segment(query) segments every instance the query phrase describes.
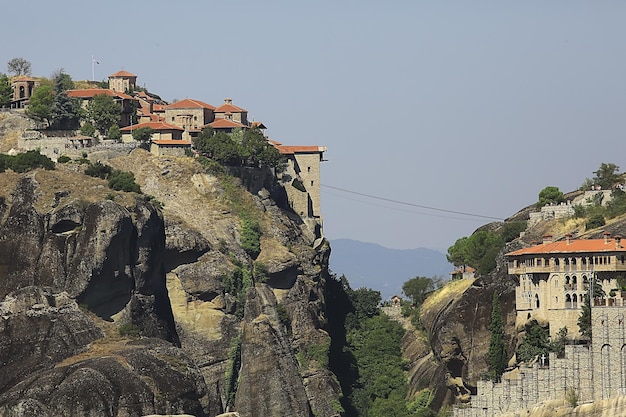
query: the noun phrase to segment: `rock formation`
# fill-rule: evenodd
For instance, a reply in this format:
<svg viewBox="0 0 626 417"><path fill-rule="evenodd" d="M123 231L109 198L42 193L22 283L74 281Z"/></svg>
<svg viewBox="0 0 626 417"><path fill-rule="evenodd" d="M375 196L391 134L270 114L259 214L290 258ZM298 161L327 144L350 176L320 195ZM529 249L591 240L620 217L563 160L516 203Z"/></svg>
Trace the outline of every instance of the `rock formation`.
<svg viewBox="0 0 626 417"><path fill-rule="evenodd" d="M84 166L72 163L52 171L37 170L21 175L9 172L0 175L0 416L58 416L62 415L111 416L139 416L151 414L186 414L204 417L236 412L243 417L274 415L315 416L339 416L333 406L342 393L334 375L307 353L311 346L327 348L331 342L326 330L324 291L329 252L328 244L283 205L279 193L271 183L254 183L253 193L238 190L237 199L259 221L261 252L254 258L241 245L242 214L226 187L189 158L155 158L140 149L127 156L108 161L114 168L133 171L146 196L109 190L105 181L83 175Z"/></svg>

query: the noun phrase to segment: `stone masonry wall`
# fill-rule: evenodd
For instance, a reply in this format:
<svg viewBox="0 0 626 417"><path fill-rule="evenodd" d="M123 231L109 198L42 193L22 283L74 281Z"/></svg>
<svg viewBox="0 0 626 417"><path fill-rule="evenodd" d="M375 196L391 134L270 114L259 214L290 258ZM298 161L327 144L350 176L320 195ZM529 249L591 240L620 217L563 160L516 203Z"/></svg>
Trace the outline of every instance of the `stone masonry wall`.
<svg viewBox="0 0 626 417"><path fill-rule="evenodd" d="M565 358L559 358L553 353L542 361L541 357L531 366L522 366L504 375L501 383L494 383L490 381L479 381L477 385L477 395L471 397L471 403L455 407L454 417L494 417L505 413L528 409L541 401L563 399L572 394L578 395L578 402L588 402L610 398L626 394L626 306L594 306L592 310L592 328L593 338L591 346L575 345L565 346Z"/></svg>

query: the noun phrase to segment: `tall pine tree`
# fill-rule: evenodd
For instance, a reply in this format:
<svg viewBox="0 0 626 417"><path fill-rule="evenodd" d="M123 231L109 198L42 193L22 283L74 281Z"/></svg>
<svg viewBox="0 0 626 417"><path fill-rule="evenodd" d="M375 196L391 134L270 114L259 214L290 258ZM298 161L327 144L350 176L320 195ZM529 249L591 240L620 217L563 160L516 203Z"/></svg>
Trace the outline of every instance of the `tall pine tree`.
<svg viewBox="0 0 626 417"><path fill-rule="evenodd" d="M491 319L489 329L491 334L488 354L489 364L489 375L492 380L499 381L503 372L506 368L508 361L508 357L504 337L504 323L501 304L497 293L495 291L493 295Z"/></svg>

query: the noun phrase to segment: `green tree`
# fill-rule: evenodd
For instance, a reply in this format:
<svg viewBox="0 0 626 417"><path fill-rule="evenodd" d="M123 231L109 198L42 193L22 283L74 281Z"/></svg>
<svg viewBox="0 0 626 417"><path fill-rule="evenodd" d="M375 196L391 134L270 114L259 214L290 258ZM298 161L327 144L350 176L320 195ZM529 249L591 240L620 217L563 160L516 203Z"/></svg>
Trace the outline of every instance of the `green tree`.
<svg viewBox="0 0 626 417"><path fill-rule="evenodd" d="M14 58L7 62L7 68L9 73L13 73L15 76L26 75L28 76L31 75L31 63L23 58Z"/></svg>
<svg viewBox="0 0 626 417"><path fill-rule="evenodd" d="M223 165L240 166L243 158L243 152L242 147L231 139L228 134L221 132L217 132L205 140L201 145L204 150L203 153L208 157L218 162Z"/></svg>
<svg viewBox="0 0 626 417"><path fill-rule="evenodd" d="M605 221L604 217L601 213L597 213L592 215L591 216L585 225L586 230L594 229L595 228L604 226L606 222Z"/></svg>
<svg viewBox="0 0 626 417"><path fill-rule="evenodd" d="M467 245L468 237L463 237L458 239L457 239L454 245L448 248L448 252L446 256L447 260L451 263L456 266L463 266L467 265L468 260L467 251Z"/></svg>
<svg viewBox="0 0 626 417"><path fill-rule="evenodd" d="M56 127L62 129L73 129L78 127L81 109L79 99L69 97L66 92L69 87L73 87L73 83L68 74L63 73L63 70L59 70L54 79L54 95L50 113L52 124Z"/></svg>
<svg viewBox="0 0 626 417"><path fill-rule="evenodd" d="M558 204L564 201L564 194L560 191L558 187L552 186L548 186L539 192L537 207L540 208L549 204Z"/></svg>
<svg viewBox="0 0 626 417"><path fill-rule="evenodd" d="M48 83L46 83L41 85L35 90L30 98L28 106L26 108L25 113L30 117L38 121L44 122L49 126L51 122L52 114L52 107L54 99L54 94L52 86Z"/></svg>
<svg viewBox="0 0 626 417"><path fill-rule="evenodd" d="M147 149L148 147L154 131L151 127L141 127L133 130L132 135L134 140L140 142L140 147Z"/></svg>
<svg viewBox="0 0 626 417"><path fill-rule="evenodd" d="M70 75L64 72L64 69L61 68L53 73L52 78L55 82L55 87L56 91L65 91L74 89L75 85Z"/></svg>
<svg viewBox="0 0 626 417"><path fill-rule="evenodd" d="M88 118L99 132L104 135L113 125L117 125L120 119L121 106L111 96L104 94L96 94L88 104L86 110ZM134 130L133 137L135 132Z"/></svg>
<svg viewBox="0 0 626 417"><path fill-rule="evenodd" d="M411 298L413 304L417 307L421 306L421 305L429 294L435 289L435 283L433 279L425 277L419 277L419 276L409 280L404 283L402 287L402 291L407 297Z"/></svg>
<svg viewBox="0 0 626 417"><path fill-rule="evenodd" d="M525 325L525 335L520 345L517 350L516 355L518 362L526 362L534 358L543 356L547 357L551 349L551 346L549 340L549 333L547 329L538 324L537 320L533 320Z"/></svg>
<svg viewBox="0 0 626 417"><path fill-rule="evenodd" d="M257 128L253 128L244 132L241 142L241 146L243 149L243 156L246 160L246 164L250 166L259 167L263 165L269 166L280 171L284 170L285 158L275 147L271 145L263 134L261 130Z"/></svg>
<svg viewBox="0 0 626 417"><path fill-rule="evenodd" d="M109 130L107 134L107 138L113 140L120 141L122 136L121 131L118 125L117 124L113 124L109 129Z"/></svg>
<svg viewBox="0 0 626 417"><path fill-rule="evenodd" d="M606 295L595 273L590 282L589 294L585 294L584 301L581 312L577 322L580 334L585 338L586 338L590 341L592 336L591 309L590 293L592 296L591 298L603 297Z"/></svg>
<svg viewBox="0 0 626 417"><path fill-rule="evenodd" d="M95 128L91 123L87 122L85 122L81 127L80 131L81 135L92 137L94 137L96 132Z"/></svg>
<svg viewBox="0 0 626 417"><path fill-rule="evenodd" d="M619 166L613 163L601 163L601 164L597 171L594 171L595 176L593 180L594 184L599 186L604 189L611 189L616 184L620 182L623 176L619 172Z"/></svg>
<svg viewBox="0 0 626 417"><path fill-rule="evenodd" d="M490 341L488 353L488 368L490 377L495 381L499 381L507 365L508 359L504 337L504 323L501 305L498 294L494 291L492 302L491 322L489 326L490 336Z"/></svg>
<svg viewBox="0 0 626 417"><path fill-rule="evenodd" d="M4 108L9 106L11 102L13 90L11 86L10 80L6 74L0 73L0 108Z"/></svg>

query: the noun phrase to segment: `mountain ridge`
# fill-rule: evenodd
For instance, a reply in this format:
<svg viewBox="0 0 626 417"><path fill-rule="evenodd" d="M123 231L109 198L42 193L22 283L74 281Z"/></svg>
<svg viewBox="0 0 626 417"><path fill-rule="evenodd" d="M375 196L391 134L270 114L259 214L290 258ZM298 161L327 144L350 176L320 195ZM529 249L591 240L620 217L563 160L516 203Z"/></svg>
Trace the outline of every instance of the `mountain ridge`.
<svg viewBox="0 0 626 417"><path fill-rule="evenodd" d="M353 288L365 287L380 291L383 300L402 292L402 284L413 277L419 276L434 277L447 279L454 266L447 261L445 254L435 250L426 248L404 249L394 249L385 247L376 243L366 242L344 238L330 240L331 254L329 265L332 272L338 275L345 275ZM385 279L381 283L381 278Z"/></svg>

